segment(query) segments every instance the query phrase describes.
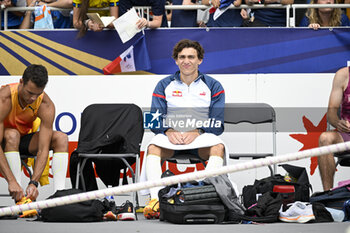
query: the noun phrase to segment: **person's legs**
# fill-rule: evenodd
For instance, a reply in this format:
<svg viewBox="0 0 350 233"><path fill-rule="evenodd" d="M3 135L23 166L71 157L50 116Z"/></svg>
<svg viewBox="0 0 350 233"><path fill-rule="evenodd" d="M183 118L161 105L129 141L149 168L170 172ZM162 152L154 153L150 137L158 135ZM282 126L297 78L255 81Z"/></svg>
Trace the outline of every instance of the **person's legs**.
<svg viewBox="0 0 350 233"><path fill-rule="evenodd" d="M318 159L318 164L324 191L330 190L333 186L335 170L336 170L335 162L333 154L326 154L328 155L319 156ZM334 144L343 142L343 138L342 137L338 132L334 131L328 131L322 133L319 138L319 146L326 146Z"/></svg>
<svg viewBox="0 0 350 233"><path fill-rule="evenodd" d="M53 150L52 169L53 175L54 191L65 189L65 185L68 163L68 137L67 135L63 133L58 131L54 131L53 134L51 143L51 147Z"/></svg>
<svg viewBox="0 0 350 233"><path fill-rule="evenodd" d="M162 173L161 166L161 159L165 159L174 156L174 151L157 146L153 144L148 147L147 153L146 170L147 179L152 180L159 179ZM220 144L211 147L203 148L198 149L198 154L202 159L209 160L206 169L214 169L222 167L223 163L224 151L224 145ZM153 187L155 188L150 188L151 200L148 205L144 209L144 216L147 218L157 217L157 213L159 209L158 197L158 193L161 188L159 187Z"/></svg>
<svg viewBox="0 0 350 233"><path fill-rule="evenodd" d="M57 131L53 131L50 145L50 149L53 150L52 168L53 176L54 187L54 191L65 189L65 184L68 162L68 139L67 135L61 132ZM31 154L36 155L38 150L39 134L35 133L32 138L29 144L28 150Z"/></svg>
<svg viewBox="0 0 350 233"><path fill-rule="evenodd" d="M152 144L147 148L146 172L147 180L155 180L160 178L162 174L161 165L161 161L162 157L164 159L170 157L174 154L174 151L162 148L153 144ZM159 217L159 210L158 193L161 188L162 187L152 187L154 188L150 188L150 191L151 199L147 206L145 206L144 211L144 216L147 218Z"/></svg>
<svg viewBox="0 0 350 233"><path fill-rule="evenodd" d="M205 169L206 170L213 170L219 168L223 166L225 149L223 144L218 144L210 147L198 149L198 153L201 158L205 160L208 160L208 163Z"/></svg>
<svg viewBox="0 0 350 233"><path fill-rule="evenodd" d="M20 133L15 129L6 128L4 131L4 153L10 168L18 184L21 185L21 163L19 151L20 137Z"/></svg>
<svg viewBox="0 0 350 233"><path fill-rule="evenodd" d="M153 180L158 179L160 178L162 173L161 166L161 158L165 159L171 157L174 153L174 151L167 149L151 144L148 148L147 154L146 169L147 180ZM158 192L160 189L160 187L150 188L151 199L158 199Z"/></svg>

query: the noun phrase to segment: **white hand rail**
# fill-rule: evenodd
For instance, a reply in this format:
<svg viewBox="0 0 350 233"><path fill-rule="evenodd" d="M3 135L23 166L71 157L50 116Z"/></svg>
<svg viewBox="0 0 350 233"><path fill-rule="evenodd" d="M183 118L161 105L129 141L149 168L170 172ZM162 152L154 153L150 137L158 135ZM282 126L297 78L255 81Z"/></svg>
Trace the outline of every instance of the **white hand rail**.
<svg viewBox="0 0 350 233"><path fill-rule="evenodd" d="M263 5L265 4L246 5L244 4L238 7L232 6L234 5L229 6L229 9L263 9L261 8L268 9L286 9L286 27L290 27L290 8L293 12L293 16L292 21L295 26L295 9L312 8L350 8L350 4L293 4L289 5L275 4ZM204 10L212 7L210 6L200 5L166 5L165 8L167 10L199 10L197 9ZM1 6L0 13L4 10L4 30L8 30L8 11L23 11L30 10L34 11L35 7L10 7L3 9ZM147 20L149 20L149 12L152 7L146 6L137 6L136 9L142 18L146 15ZM72 8L62 8L50 7L51 10L62 10L66 11L68 10L72 10ZM110 8L91 8L91 10L107 11ZM1 18L0 20L0 26L1 24Z"/></svg>

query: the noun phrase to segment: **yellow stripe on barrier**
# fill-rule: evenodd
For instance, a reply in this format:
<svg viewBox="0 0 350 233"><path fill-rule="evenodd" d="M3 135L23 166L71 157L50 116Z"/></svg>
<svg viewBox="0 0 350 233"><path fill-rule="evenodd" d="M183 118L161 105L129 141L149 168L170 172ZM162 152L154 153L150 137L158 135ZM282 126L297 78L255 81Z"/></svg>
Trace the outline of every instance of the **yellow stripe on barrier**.
<svg viewBox="0 0 350 233"><path fill-rule="evenodd" d="M15 57L11 54L9 53L5 50L0 47L0 62L5 68L11 76L12 75L22 75L24 70L25 70L26 66ZM1 37L0 40L1 42ZM22 72L19 72L20 71Z"/></svg>
<svg viewBox="0 0 350 233"><path fill-rule="evenodd" d="M27 31L21 31L23 32L18 32L28 37L45 45L49 47L65 54L76 59L88 64L96 68L101 69L107 65L112 61L107 59L106 59L93 55L90 54L86 52L78 50L62 44L58 43L37 35L31 32ZM79 75L85 75L88 73L79 73Z"/></svg>
<svg viewBox="0 0 350 233"><path fill-rule="evenodd" d="M45 66L50 73L53 73L59 75L66 75L68 74L60 70L54 66L37 56L28 51L19 45L1 36L1 33L0 35L0 42L4 44L16 53L22 56L22 58L33 64L41 64ZM22 68L24 69L19 69L22 67L16 67L17 70L12 73L11 75L22 75L26 67ZM7 31L6 33L8 36L14 33ZM3 66L7 69L9 67L5 66ZM25 44L29 47L31 45ZM1 53L0 57L3 57ZM5 56L3 59L7 59ZM6 32L1 32L4 33Z"/></svg>
<svg viewBox="0 0 350 233"><path fill-rule="evenodd" d="M20 36L12 32L7 32L6 30L5 34L18 42L23 44L29 47L34 50L38 53L45 57L46 57L60 65L68 70L72 71L73 73L80 74L87 74L96 75L101 74L101 73L86 67L65 57L58 54L35 43L31 42L31 41ZM49 74L57 74L55 73L51 73L51 71L48 67L48 70ZM60 51L67 54L67 51Z"/></svg>

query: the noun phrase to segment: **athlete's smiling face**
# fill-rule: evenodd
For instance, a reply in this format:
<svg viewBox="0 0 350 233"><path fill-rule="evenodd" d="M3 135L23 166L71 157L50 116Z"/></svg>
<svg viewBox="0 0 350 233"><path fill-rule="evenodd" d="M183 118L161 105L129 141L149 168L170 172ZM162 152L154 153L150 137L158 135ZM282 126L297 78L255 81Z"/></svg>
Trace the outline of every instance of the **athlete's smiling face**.
<svg viewBox="0 0 350 233"><path fill-rule="evenodd" d="M191 76L193 75L197 77L198 75L198 67L202 62L202 60L198 58L197 50L191 47L187 48L185 48L180 52L179 52L176 60L176 64L177 64L180 70L181 75L187 76Z"/></svg>

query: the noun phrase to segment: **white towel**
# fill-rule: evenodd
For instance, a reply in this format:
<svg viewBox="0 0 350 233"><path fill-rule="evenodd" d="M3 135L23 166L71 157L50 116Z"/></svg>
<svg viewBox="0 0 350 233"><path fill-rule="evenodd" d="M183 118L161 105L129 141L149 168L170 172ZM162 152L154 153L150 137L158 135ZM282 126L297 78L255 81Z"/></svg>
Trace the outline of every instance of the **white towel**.
<svg viewBox="0 0 350 233"><path fill-rule="evenodd" d="M163 148L174 150L187 150L201 148L210 147L219 144L223 144L225 148L225 154L224 165L228 164L229 155L229 151L227 147L223 141L217 136L213 134L209 133L204 133L196 138L192 143L185 145L176 145L171 143L166 135L162 134L159 134L155 135L147 146L142 165L140 180L140 182L144 182L147 181L146 171L147 149L149 145L153 144ZM139 191L141 195L145 195L149 194L149 189ZM237 194L239 193L238 190L237 185L230 179L233 186Z"/></svg>

